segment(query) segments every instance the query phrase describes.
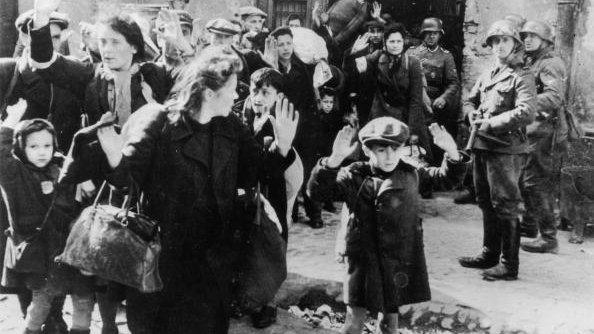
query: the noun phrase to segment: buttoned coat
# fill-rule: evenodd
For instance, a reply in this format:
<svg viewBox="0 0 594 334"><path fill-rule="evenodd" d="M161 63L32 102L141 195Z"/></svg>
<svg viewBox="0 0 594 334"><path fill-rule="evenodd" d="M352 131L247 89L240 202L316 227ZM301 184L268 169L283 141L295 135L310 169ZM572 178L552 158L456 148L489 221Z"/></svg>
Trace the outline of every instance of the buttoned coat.
<svg viewBox="0 0 594 334"><path fill-rule="evenodd" d="M466 116L478 109L483 118L489 118L490 127L486 134L494 137L501 142L486 139L482 136L477 136L472 148L507 154L521 154L529 151L525 127L534 120L534 101L536 94L534 75L526 68L521 66L506 66L502 68L495 67L491 70L485 71L479 78L464 101L463 109Z"/></svg>
<svg viewBox="0 0 594 334"><path fill-rule="evenodd" d="M345 242L346 255L349 259L349 274L358 276L349 284L347 296L349 305L363 307L374 311L397 312L399 305L421 302L431 299L424 253L422 224L419 216L420 202L418 190L419 173L429 178L458 177L464 173L464 163L447 163L445 159L441 167L426 167L405 157L392 173L386 173L376 169L366 162L357 162L340 169L331 169L324 166L322 161L316 166L308 183L308 190L312 198L319 201L345 201L351 215L344 240L337 242Z"/></svg>

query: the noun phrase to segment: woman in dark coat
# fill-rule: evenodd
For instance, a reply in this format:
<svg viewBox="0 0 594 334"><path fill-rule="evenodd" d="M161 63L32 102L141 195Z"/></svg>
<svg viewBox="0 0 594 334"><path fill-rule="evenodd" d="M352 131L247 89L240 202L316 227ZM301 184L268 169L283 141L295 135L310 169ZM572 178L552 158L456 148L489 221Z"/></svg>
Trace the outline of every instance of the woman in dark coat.
<svg viewBox="0 0 594 334"><path fill-rule="evenodd" d="M179 84L182 88L176 99L164 106L154 104L144 107L133 115L119 137L111 126L100 130L98 136L109 165L115 168L108 179L115 185L127 186L131 177L145 194L147 202L145 213L159 221L162 233L162 251L159 262L159 270L164 283L163 291L152 294L136 293L127 297L128 325L133 333L228 333L230 284L235 258L235 232L238 219L236 210L237 188L252 188L263 173L275 174L287 168L293 161L295 153L291 146L297 128L298 116L285 98L282 111L276 114L274 121L277 151L273 153L260 147L246 126L231 111L241 62L234 54L220 47L211 47L202 51L201 55L184 73Z"/></svg>
<svg viewBox="0 0 594 334"><path fill-rule="evenodd" d="M33 66L42 77L49 82L67 90L83 101L83 108L89 119L89 124L95 124L104 112L112 111L118 116L118 125L123 125L132 113L149 102L163 103L174 83L174 69L150 62L143 63L144 57L144 43L141 30L135 21L129 16L125 14L110 17L99 22L96 32L102 63L91 64L54 53L47 19L37 9L31 32L31 57Z"/></svg>
<svg viewBox="0 0 594 334"><path fill-rule="evenodd" d="M396 23L385 28L384 39L385 46L384 50L378 50L366 56L354 59L358 73L367 74L360 77L366 80L364 84L374 88L374 97L369 115L370 119L385 116L390 116L402 121L410 127L411 133L418 136L421 144L426 150L430 148L430 141L423 109L422 95L423 91L423 72L419 59L404 54L404 39L407 33L403 24ZM368 42L357 40L351 53L356 54L358 50L365 48ZM364 115L368 111L361 111Z"/></svg>

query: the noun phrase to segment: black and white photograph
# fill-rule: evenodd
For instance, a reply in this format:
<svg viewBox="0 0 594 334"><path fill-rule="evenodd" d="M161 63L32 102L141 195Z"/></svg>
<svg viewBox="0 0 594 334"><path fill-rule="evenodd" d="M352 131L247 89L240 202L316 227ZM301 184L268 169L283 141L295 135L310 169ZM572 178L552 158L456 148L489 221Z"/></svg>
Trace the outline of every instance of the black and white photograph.
<svg viewBox="0 0 594 334"><path fill-rule="evenodd" d="M0 334L594 334L594 0L0 0Z"/></svg>

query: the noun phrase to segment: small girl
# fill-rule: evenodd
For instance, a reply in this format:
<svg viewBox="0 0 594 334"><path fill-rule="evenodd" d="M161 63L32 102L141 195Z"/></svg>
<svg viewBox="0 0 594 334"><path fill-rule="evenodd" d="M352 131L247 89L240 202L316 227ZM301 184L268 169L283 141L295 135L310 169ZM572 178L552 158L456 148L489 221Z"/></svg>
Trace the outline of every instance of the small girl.
<svg viewBox="0 0 594 334"><path fill-rule="evenodd" d="M48 121L41 119L33 119L19 122L24 112L23 108L10 110L6 119L0 126L0 187L10 227L6 232L8 236L1 283L6 287L25 287L32 291L32 301L27 310L24 333L41 333L42 326L49 312L53 298L67 291L71 291L74 311L72 327L70 333L89 333L93 301L91 291L91 278L84 277L73 268L53 261L63 248L68 232L69 223L74 217L74 186L57 183L64 158L57 152L57 143L55 129ZM25 240L29 241L26 251L19 257L17 247Z"/></svg>

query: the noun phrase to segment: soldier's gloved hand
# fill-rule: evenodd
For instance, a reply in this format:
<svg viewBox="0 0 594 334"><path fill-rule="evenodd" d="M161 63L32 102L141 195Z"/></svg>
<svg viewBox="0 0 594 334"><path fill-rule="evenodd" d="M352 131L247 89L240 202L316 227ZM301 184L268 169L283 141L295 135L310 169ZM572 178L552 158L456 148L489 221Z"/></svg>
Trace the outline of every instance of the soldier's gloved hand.
<svg viewBox="0 0 594 334"><path fill-rule="evenodd" d="M443 109L445 107L446 103L445 99L441 97L439 97L435 99L433 103L433 107L437 109Z"/></svg>

